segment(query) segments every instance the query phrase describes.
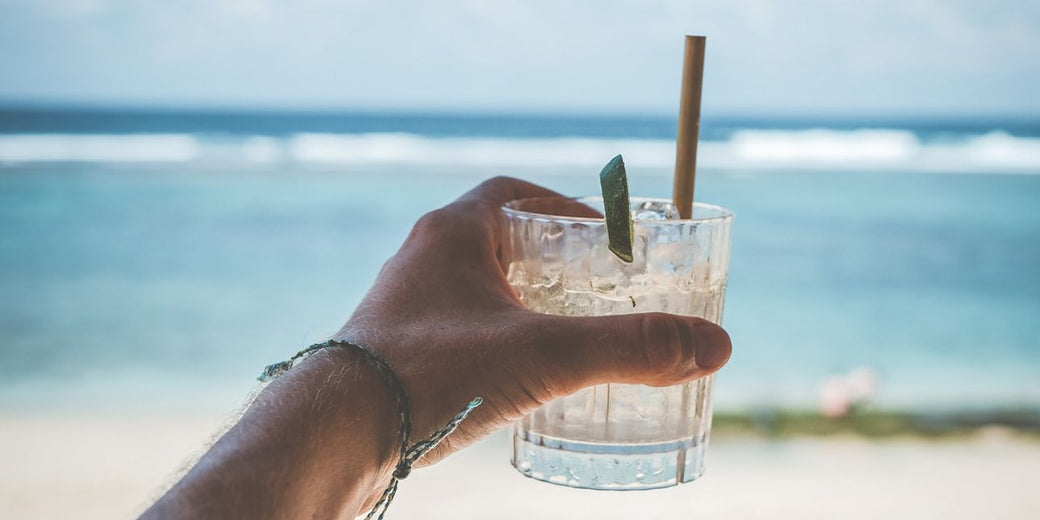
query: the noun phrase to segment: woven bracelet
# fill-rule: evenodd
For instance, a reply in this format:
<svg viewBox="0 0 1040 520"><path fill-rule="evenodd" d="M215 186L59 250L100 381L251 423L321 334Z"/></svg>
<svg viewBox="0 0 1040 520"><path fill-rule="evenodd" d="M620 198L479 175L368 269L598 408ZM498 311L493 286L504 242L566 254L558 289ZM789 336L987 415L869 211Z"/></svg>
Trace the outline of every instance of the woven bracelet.
<svg viewBox="0 0 1040 520"><path fill-rule="evenodd" d="M299 361L319 350L332 347L357 349L362 352L381 374L395 395L400 416L400 457L388 485L379 499L365 518L382 520L397 491L399 482L409 475L413 464L424 455L436 447L443 439L456 430L460 423L483 401L481 397L476 397L471 401L443 427L439 429L425 439L408 446L408 441L411 429L411 416L408 402L404 389L395 373L386 362L368 347L352 342L340 340L329 340L306 347L288 360L267 366L257 380L267 382L287 371Z"/></svg>

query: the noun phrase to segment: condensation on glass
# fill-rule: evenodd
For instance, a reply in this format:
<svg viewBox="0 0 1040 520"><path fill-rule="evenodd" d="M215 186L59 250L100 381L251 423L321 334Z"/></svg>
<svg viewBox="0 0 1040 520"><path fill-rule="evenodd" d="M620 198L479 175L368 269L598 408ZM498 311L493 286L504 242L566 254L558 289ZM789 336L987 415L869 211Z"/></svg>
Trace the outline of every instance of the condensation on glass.
<svg viewBox="0 0 1040 520"><path fill-rule="evenodd" d="M670 201L632 198L634 262L624 263L608 250L607 229L602 219L547 215L551 203L542 198L510 202L504 209L508 233L504 254L509 261L507 278L524 305L535 312L570 316L603 316L657 311L699 317L721 323L730 248L732 212L718 206L695 204L693 219L680 220ZM512 463L524 475L548 482L580 488L628 490L660 488L694 480L702 474L711 425L713 375L683 384L663 388L626 384L602 384L547 403L514 424ZM579 201L601 212L602 199L590 198Z"/></svg>

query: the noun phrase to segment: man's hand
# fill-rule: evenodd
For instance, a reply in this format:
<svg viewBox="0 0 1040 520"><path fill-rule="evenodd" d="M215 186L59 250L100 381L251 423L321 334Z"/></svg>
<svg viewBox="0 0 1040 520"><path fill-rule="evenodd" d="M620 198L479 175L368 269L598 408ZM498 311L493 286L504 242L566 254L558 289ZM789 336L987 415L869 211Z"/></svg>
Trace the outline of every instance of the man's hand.
<svg viewBox="0 0 1040 520"><path fill-rule="evenodd" d="M702 319L657 313L583 318L544 315L525 310L506 281L501 254L503 242L502 204L515 199L535 197L557 197L556 209L564 214L592 210L545 188L514 179L496 178L483 183L448 206L425 215L418 221L399 252L386 263L366 298L337 336L370 346L397 371L408 395L414 420L413 441L422 438L446 422L471 398L482 395L485 403L422 462L430 463L521 417L543 403L590 385L608 382L642 383L661 387L712 374L728 360L731 348L728 335L718 326Z"/></svg>
<svg viewBox="0 0 1040 520"><path fill-rule="evenodd" d="M522 416L544 402L596 383L621 382L668 385L707 375L722 366L730 355L730 340L722 328L700 319L659 314L580 318L539 315L523 308L506 281L501 258L502 203L524 197L555 197L554 208L569 213L592 210L548 190L518 180L499 178L487 181L452 204L425 216L417 223L400 251L386 263L374 286L337 337L369 346L388 362L401 380L412 408L413 443L444 424L470 399L481 395L485 402L422 463L429 463ZM143 518L352 518L372 505L394 470L399 422L393 394L379 373L354 349L325 349L304 360L266 387L234 426L214 444L179 482L145 512Z"/></svg>

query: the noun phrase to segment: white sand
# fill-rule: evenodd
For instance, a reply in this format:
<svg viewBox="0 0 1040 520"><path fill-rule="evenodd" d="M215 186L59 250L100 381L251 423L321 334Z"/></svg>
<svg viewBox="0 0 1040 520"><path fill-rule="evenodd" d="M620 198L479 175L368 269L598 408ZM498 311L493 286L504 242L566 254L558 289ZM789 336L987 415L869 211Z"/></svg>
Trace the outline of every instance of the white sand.
<svg viewBox="0 0 1040 520"><path fill-rule="evenodd" d="M1040 466L1040 444L995 431L970 440L934 442L911 440L875 442L852 439L805 439L777 441L717 439L711 448L707 475L697 482L665 490L621 493L573 490L536 482L520 476L507 463L507 436L501 433L431 468L416 471L404 484L388 518L479 519L587 518L836 519L912 518L917 519L1040 519L1040 494L1036 484ZM40 416L7 416L0 419L0 518L128 518L143 509L190 455L202 447L224 420L213 416L184 418Z"/></svg>

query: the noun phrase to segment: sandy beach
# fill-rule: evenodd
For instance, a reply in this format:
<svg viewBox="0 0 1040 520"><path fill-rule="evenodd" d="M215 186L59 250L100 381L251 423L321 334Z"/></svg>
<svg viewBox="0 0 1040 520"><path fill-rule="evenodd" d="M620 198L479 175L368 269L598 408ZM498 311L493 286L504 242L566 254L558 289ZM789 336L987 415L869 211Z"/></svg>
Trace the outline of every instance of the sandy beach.
<svg viewBox="0 0 1040 520"><path fill-rule="evenodd" d="M679 437L703 441L703 420L713 413L705 474L694 482L652 491L592 491L527 479L511 465L509 428L403 480L385 517L391 520L1040 520L1040 20L1040 1L877 1L440 2L0 0L0 520L136 519L184 475L231 424L292 354L335 338L362 342L385 360L407 399L385 414L411 414L417 431L479 394L487 403L465 425L582 384L609 381L666 385L682 366L692 378L719 370L711 387L613 390L545 418L560 441L667 443ZM334 483L350 456L289 461L291 442L273 435L242 472L213 471L213 495L228 496L256 476L280 476L258 490L303 517L307 509L274 488ZM388 391L336 360L327 385L307 374L281 382L267 394L297 422L339 403L361 416ZM602 208L603 219L554 218L547 206L518 200L551 193ZM264 426L362 447L356 420L315 430L274 420ZM632 459L631 479L645 482L659 472L624 446L600 445L608 468ZM665 327L653 311L705 319L724 328L729 339L704 324ZM579 473L564 458L546 458L546 473ZM658 371L656 342L683 354ZM593 483L610 470L592 465Z"/></svg>
<svg viewBox="0 0 1040 520"><path fill-rule="evenodd" d="M706 475L698 482L670 489L647 492L617 493L571 490L522 478L507 462L508 437L503 431L435 466L417 471L405 482L388 518L480 518L525 519L549 517L666 519L688 517L748 519L912 518L917 519L1028 519L1040 514L1040 496L1035 491L1035 471L1040 465L1040 443L1003 429L988 429L966 438L934 441L919 439L866 440L854 437L803 437L775 440L731 435L713 440ZM141 511L220 427L225 418L216 415L167 417L126 414L87 415L36 414L5 415L0 421L0 518L68 518L91 519L130 518Z"/></svg>

